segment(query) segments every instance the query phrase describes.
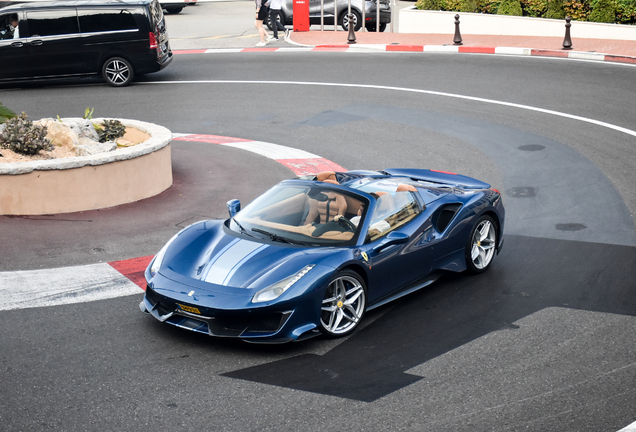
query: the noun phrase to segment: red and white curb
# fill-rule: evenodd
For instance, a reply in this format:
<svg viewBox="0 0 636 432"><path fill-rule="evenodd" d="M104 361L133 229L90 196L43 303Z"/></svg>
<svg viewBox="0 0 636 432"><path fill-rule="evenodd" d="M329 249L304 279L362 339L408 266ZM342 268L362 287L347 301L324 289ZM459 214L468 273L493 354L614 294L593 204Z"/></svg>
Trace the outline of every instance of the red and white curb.
<svg viewBox="0 0 636 432"><path fill-rule="evenodd" d="M140 289L145 289L144 271L154 256L148 256L125 260L62 268L6 272L0 272L0 311L88 302L136 294L141 293ZM237 138L200 134L174 134L173 141L191 141L222 145L252 152L276 161L287 167L296 175L306 175L324 171L347 171L343 167L319 156L305 151L277 144Z"/></svg>
<svg viewBox="0 0 636 432"><path fill-rule="evenodd" d="M513 47L490 47L439 45L395 45L373 44L361 44L356 46L346 45L326 45L291 47L238 48L234 49L204 49L174 50L173 54L215 54L249 52L277 52L284 53L316 51L325 52L367 52L371 51L396 52L448 53L494 54L501 55L551 57L612 62L619 63L636 64L636 57L625 56L591 52L586 52L540 49Z"/></svg>
<svg viewBox="0 0 636 432"><path fill-rule="evenodd" d="M173 134L173 140L180 141L192 141L210 143L236 148L252 152L276 161L287 167L297 175L304 175L313 174L324 171L346 171L346 169L333 162L311 153L301 150L276 144L259 141L211 135L189 134Z"/></svg>

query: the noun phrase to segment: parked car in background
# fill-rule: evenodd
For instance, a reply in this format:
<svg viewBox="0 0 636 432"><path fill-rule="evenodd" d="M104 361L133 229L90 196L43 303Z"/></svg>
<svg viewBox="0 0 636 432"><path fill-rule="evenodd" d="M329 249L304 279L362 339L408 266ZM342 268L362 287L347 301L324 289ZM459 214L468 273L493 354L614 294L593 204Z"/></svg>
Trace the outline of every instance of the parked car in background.
<svg viewBox="0 0 636 432"><path fill-rule="evenodd" d="M161 6L167 13L172 14L177 14L181 12L185 6L196 5L196 0L160 0L159 2Z"/></svg>
<svg viewBox="0 0 636 432"><path fill-rule="evenodd" d="M173 55L169 45L168 35L162 9L157 0L100 0L96 1L81 0L77 1L34 2L12 5L0 9L0 56L2 63L0 70L0 82L33 80L51 78L101 75L106 82L113 86L124 86L130 83L136 75L158 71L166 67L172 60ZM10 22L18 18L19 37Z"/></svg>
<svg viewBox="0 0 636 432"><path fill-rule="evenodd" d="M376 31L377 11L377 0L351 0L351 11L354 16L354 28L357 32L362 26L363 10L364 3L364 12L365 26L368 31ZM333 25L336 12L335 4L335 0L309 0L309 5L310 25L321 24L321 9L324 5L323 19L325 25ZM349 19L348 14L349 0L337 0L337 24L347 31ZM390 0L379 0L380 10L380 24L379 31L385 31L387 24L391 22L391 11ZM285 25L289 25L293 24L293 0L286 0L281 10L279 20ZM267 24L270 30L274 29L268 17Z"/></svg>

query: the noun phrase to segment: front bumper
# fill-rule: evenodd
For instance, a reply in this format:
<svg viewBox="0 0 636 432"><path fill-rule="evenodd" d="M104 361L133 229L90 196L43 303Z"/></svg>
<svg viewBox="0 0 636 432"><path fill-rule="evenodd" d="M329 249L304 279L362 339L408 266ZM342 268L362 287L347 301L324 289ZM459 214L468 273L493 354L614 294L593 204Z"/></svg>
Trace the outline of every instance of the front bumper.
<svg viewBox="0 0 636 432"><path fill-rule="evenodd" d="M145 296L139 306L142 311L151 315L159 321L196 332L221 337L232 337L250 339L261 339L265 337L275 337L288 321L294 311L266 311L262 312L242 311L224 311L186 305L160 295L149 287L147 287ZM289 337L281 337L282 343L293 339Z"/></svg>

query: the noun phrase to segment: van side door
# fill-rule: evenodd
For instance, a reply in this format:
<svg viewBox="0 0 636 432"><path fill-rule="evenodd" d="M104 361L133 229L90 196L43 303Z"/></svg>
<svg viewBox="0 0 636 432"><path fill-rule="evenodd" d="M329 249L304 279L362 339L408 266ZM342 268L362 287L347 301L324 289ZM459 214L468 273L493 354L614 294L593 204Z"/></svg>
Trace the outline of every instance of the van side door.
<svg viewBox="0 0 636 432"><path fill-rule="evenodd" d="M81 39L76 9L72 8L52 8L29 10L26 13L28 45L30 61L29 73L31 77L39 77L81 74L84 59L81 52Z"/></svg>
<svg viewBox="0 0 636 432"><path fill-rule="evenodd" d="M87 64L91 64L92 72L99 72L104 61L110 57L117 56L133 58L140 54L142 55L148 51L147 32L145 36L140 30L135 15L142 10L129 4L124 7L102 7L98 6L78 8L78 14L82 39L82 48Z"/></svg>

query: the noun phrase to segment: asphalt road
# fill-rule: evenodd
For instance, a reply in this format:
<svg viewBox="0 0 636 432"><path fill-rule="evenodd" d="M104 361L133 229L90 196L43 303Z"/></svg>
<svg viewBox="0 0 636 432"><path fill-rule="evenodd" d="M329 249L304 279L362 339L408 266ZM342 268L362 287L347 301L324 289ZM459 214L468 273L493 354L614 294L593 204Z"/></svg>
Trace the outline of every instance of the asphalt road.
<svg viewBox="0 0 636 432"><path fill-rule="evenodd" d="M174 132L222 135L271 142L309 151L349 168L426 167L463 173L489 182L503 191L507 214L505 247L489 272L478 277L459 275L442 279L426 290L368 314L366 325L346 340L331 341L319 339L283 346L259 346L208 338L165 326L137 312L141 295L74 305L0 312L0 420L3 430L247 430L580 431L616 431L636 420L636 293L635 189L636 138L609 126L633 128L635 67L569 60L471 55L307 52L180 55L169 68L123 90L86 82L0 90L0 100L15 111L26 111L32 118L81 115L86 107L95 107L95 116L132 118L162 124ZM283 165L240 150L197 142L173 142L174 185L168 192L142 202L99 211L37 217L0 217L0 271L51 268L151 255L189 219L226 217L225 202L232 197L247 202L279 180L293 176ZM221 7L240 13L245 2L202 4L191 9L220 14Z"/></svg>

